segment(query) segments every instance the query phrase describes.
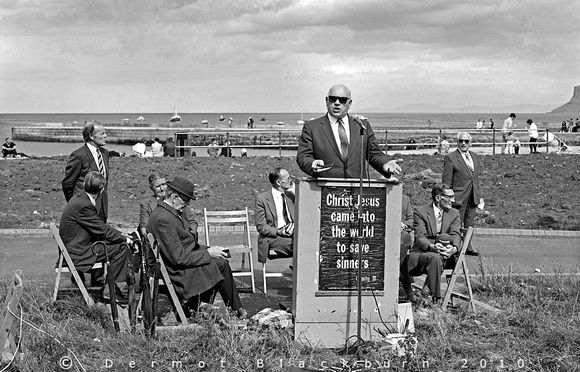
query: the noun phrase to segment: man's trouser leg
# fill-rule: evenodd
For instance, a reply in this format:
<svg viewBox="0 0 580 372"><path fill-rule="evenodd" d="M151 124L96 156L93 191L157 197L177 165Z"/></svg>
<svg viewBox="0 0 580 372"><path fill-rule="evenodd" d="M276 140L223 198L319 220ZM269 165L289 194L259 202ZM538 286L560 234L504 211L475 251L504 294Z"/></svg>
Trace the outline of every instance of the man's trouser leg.
<svg viewBox="0 0 580 372"><path fill-rule="evenodd" d="M241 302L234 280L229 263L226 259L220 258L216 258L212 257L212 260L214 260L218 266L218 267L224 278L215 288L219 292L223 299L225 304L230 307L234 310L239 310L242 306Z"/></svg>

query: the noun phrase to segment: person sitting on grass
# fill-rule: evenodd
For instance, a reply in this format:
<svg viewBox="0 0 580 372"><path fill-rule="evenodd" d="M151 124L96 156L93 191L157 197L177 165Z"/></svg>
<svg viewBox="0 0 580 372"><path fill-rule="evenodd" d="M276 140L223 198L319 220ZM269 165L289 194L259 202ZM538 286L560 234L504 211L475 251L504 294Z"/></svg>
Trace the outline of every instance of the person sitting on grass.
<svg viewBox="0 0 580 372"><path fill-rule="evenodd" d="M10 157L16 157L17 153L16 148L16 146L14 142L13 143L11 138L7 137L6 139L5 137L5 142L2 146L2 154L3 158Z"/></svg>
<svg viewBox="0 0 580 372"><path fill-rule="evenodd" d="M247 312L243 307L233 277L229 262L225 259L229 256L224 248L220 246L207 247L199 244L182 215L182 211L189 203L191 199L195 200L194 189L194 184L184 177L176 176L171 182L167 182L167 189L163 202L160 202L152 213L147 224L147 231L151 232L159 244L159 250L177 294L183 304L184 312L188 315L195 313L200 305L200 301L212 303L216 292L219 292L225 304L239 317L247 317Z"/></svg>
<svg viewBox="0 0 580 372"><path fill-rule="evenodd" d="M454 191L448 186L444 184L437 184L432 189L432 202L414 209L414 221L415 241L409 255L408 269L411 276L427 275L426 282L434 305L441 301L441 275L444 268L451 268L455 266L455 256L460 245L460 229L461 225L459 211L451 207L455 197Z"/></svg>
<svg viewBox="0 0 580 372"><path fill-rule="evenodd" d="M130 247L132 240L107 224L99 216L95 204L98 194L102 192L106 183L105 177L98 171L89 171L84 178L84 192L74 195L68 202L63 211L60 221L59 234L77 270L81 273L88 272L96 262L105 262L105 252L101 251L93 253L92 246L96 241L103 241L106 245L110 262L110 273L115 283L125 282L127 278L127 266L132 252L121 243L127 243ZM127 303L127 296L116 285L116 298L119 303ZM108 299L108 286L105 285L101 290L103 299Z"/></svg>

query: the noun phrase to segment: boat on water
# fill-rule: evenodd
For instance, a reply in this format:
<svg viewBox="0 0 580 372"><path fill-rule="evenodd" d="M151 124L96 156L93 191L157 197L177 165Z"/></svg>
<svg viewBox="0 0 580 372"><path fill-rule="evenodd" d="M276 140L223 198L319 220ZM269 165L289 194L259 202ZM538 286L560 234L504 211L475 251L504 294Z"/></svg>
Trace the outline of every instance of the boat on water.
<svg viewBox="0 0 580 372"><path fill-rule="evenodd" d="M303 125L305 124L304 117L303 113L301 113L301 119L297 121L298 126L299 125Z"/></svg>
<svg viewBox="0 0 580 372"><path fill-rule="evenodd" d="M181 117L177 112L174 106L174 115L168 120L171 122L179 122L181 121Z"/></svg>
<svg viewBox="0 0 580 372"><path fill-rule="evenodd" d="M260 120L261 121L266 121L266 118L265 117L261 117Z"/></svg>
<svg viewBox="0 0 580 372"><path fill-rule="evenodd" d="M129 118L125 118L121 120L121 124L130 124L130 120Z"/></svg>
<svg viewBox="0 0 580 372"><path fill-rule="evenodd" d="M145 122L145 118L143 116L139 116L137 119L137 121L143 122L144 120Z"/></svg>
<svg viewBox="0 0 580 372"><path fill-rule="evenodd" d="M226 118L222 115L220 115L219 121L224 121L225 119Z"/></svg>
<svg viewBox="0 0 580 372"><path fill-rule="evenodd" d="M209 121L207 120L202 120L201 124L203 125L207 125L205 126L209 125Z"/></svg>

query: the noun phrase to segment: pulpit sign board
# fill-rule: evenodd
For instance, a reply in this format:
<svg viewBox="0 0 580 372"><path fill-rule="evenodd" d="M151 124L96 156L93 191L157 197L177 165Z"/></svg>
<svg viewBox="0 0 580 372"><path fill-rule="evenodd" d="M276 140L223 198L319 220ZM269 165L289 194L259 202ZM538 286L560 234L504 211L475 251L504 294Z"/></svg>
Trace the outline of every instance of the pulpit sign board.
<svg viewBox="0 0 580 372"><path fill-rule="evenodd" d="M366 340L379 339L374 327L389 332L397 329L397 312L402 185L384 180L365 180L361 199L359 181L351 179L317 179L307 178L297 184L294 242L293 313L295 317L295 339L311 344L331 348L344 346L347 339L357 334L358 305L358 269L361 264L362 311L361 337ZM362 228L359 233L359 222L362 218ZM359 263L359 248L362 252L362 258Z"/></svg>

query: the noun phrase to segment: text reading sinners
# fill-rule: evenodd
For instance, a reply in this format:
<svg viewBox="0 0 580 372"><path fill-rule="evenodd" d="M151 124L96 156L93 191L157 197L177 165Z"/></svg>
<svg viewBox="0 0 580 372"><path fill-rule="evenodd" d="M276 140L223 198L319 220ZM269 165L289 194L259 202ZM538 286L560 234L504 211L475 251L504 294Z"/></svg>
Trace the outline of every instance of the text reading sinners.
<svg viewBox="0 0 580 372"><path fill-rule="evenodd" d="M326 197L326 205L332 207L353 207L355 204L354 199L354 195L350 194L337 195L333 193L329 193ZM361 203L363 207L380 207L380 198L376 197L362 197L362 201Z"/></svg>

